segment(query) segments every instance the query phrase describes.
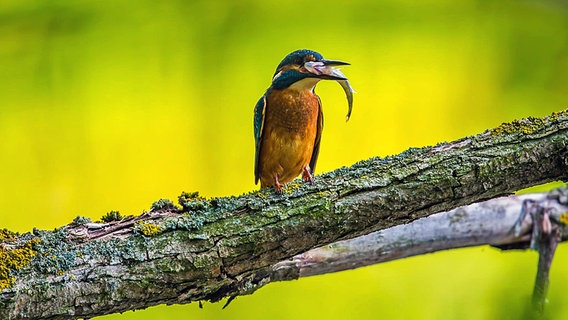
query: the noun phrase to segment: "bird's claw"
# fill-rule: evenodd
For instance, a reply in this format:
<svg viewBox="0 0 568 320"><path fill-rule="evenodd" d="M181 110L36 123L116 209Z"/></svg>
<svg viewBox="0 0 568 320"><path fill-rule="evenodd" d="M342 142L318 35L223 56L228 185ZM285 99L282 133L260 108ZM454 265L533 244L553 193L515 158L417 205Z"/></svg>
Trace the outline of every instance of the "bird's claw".
<svg viewBox="0 0 568 320"><path fill-rule="evenodd" d="M313 183L313 176L310 171L311 171L309 167L310 166L305 166L302 173L302 177L303 181L311 183Z"/></svg>
<svg viewBox="0 0 568 320"><path fill-rule="evenodd" d="M278 177L275 173L274 178L274 187L277 193L279 194L283 193L282 192L283 185L279 183Z"/></svg>

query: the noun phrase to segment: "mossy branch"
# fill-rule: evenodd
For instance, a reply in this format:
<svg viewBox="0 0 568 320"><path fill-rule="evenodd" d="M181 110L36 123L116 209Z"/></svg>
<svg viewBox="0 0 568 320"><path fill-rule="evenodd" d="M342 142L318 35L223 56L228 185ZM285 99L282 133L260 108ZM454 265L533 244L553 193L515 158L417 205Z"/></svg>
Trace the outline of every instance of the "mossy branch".
<svg viewBox="0 0 568 320"><path fill-rule="evenodd" d="M24 263L1 261L0 278L0 319L45 319L80 318L144 308L162 303L177 304L205 300L213 301L249 293L270 280L273 265L316 247L410 222L437 212L499 196L508 195L517 190L551 181L568 179L568 113L560 112L543 118L519 120L473 136L431 147L408 150L399 155L385 158L374 158L318 176L313 186L296 181L286 186L281 196L268 189L236 197L204 199L195 194L184 193L179 199L181 209L166 199L156 202L151 211L136 217L122 217L117 213L105 215L105 223L93 223L81 218L54 231L39 231L18 236L7 232L1 233L0 254L8 255L26 247L17 258Z"/></svg>

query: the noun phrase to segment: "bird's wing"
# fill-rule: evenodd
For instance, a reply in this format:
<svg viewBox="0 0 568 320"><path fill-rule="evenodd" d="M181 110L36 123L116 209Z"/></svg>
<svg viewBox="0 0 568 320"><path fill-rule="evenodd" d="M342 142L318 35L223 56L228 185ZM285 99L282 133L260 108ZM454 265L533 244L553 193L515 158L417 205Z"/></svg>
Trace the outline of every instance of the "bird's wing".
<svg viewBox="0 0 568 320"><path fill-rule="evenodd" d="M317 130L316 135L313 152L311 157L309 166L310 166L311 171L312 175L315 173L315 169L319 152L321 136L323 129L323 122L324 122L322 109L321 105L321 101L318 96L319 105L318 103L319 111L318 109Z"/></svg>
<svg viewBox="0 0 568 320"><path fill-rule="evenodd" d="M255 107L254 112L254 126L255 148L255 166L254 170L255 176L255 184L257 184L260 178L259 165L260 157L260 147L261 143L264 124L266 104L266 94L260 98Z"/></svg>

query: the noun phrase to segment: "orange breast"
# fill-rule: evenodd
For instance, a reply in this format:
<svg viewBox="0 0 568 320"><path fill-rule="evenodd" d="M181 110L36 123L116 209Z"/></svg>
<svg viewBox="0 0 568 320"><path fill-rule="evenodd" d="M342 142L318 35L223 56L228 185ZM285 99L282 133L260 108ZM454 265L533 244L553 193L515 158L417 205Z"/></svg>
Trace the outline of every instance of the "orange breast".
<svg viewBox="0 0 568 320"><path fill-rule="evenodd" d="M263 136L259 158L260 179L262 187L274 185L274 178L276 174L281 184L289 182L302 173L303 169L308 166L313 152L317 131L317 120L320 106L318 97L312 91L306 90L283 89L285 90L273 90L267 98Z"/></svg>

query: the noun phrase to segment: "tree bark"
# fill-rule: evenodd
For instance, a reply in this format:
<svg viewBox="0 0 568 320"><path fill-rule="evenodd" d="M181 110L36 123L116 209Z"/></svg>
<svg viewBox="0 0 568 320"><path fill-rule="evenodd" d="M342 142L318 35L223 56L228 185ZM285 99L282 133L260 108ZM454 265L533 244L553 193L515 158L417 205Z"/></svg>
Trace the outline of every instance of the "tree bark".
<svg viewBox="0 0 568 320"><path fill-rule="evenodd" d="M269 281L275 264L316 247L410 222L431 214L499 196L508 195L517 190L555 180L568 180L568 113L560 112L544 118L525 119L506 124L472 137L421 149L410 149L399 155L385 158L373 158L318 176L312 185L295 182L288 184L280 196L269 189L240 196L205 200L194 194L181 194L179 201L181 209L164 200L155 203L151 212L112 223L86 223L79 218L73 223L53 231L34 230L33 234L0 237L0 254L11 258L0 264L0 283L4 282L0 296L0 319L64 319L84 318L142 308L163 303L176 304L204 300L214 301L251 292ZM2 279L2 268L10 275Z"/></svg>
<svg viewBox="0 0 568 320"><path fill-rule="evenodd" d="M457 208L446 212L437 213L406 224L393 227L355 238L341 241L313 249L272 266L271 282L318 275L362 267L379 263L443 250L483 245L489 245L501 248L525 249L529 247L533 225L532 216L527 216L519 221L521 211L525 201L530 201L553 214L552 219L558 227L554 228L562 237L561 241L568 241L568 226L559 221L568 218L568 202L562 203L555 199L550 199L548 192L498 198ZM519 230L518 236L514 233L517 222ZM548 265L541 269L548 271L551 265ZM548 279L548 274L543 274L542 278ZM563 189L564 193L568 195L568 189Z"/></svg>

